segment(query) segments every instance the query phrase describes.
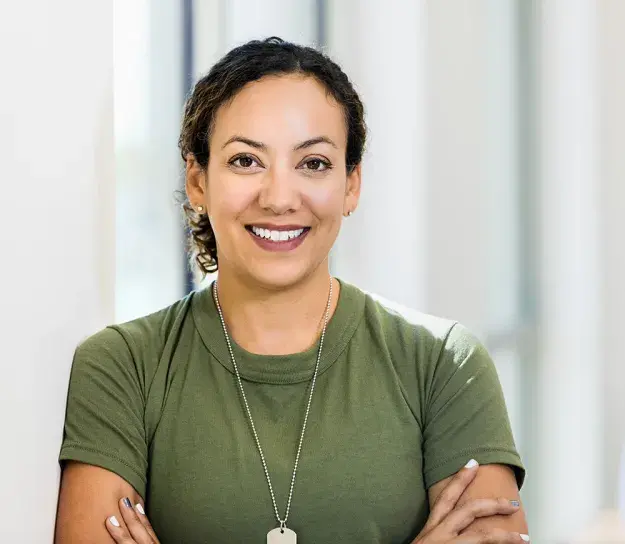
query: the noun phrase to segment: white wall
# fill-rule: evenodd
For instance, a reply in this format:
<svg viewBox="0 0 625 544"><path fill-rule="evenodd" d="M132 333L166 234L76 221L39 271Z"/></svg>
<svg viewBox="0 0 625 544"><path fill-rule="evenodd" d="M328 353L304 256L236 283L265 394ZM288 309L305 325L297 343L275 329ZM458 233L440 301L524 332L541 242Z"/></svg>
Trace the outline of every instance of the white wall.
<svg viewBox="0 0 625 544"><path fill-rule="evenodd" d="M623 310L625 306L625 245L622 240L625 227L625 154L623 147L625 140L625 64L622 59L625 49L625 3L620 0L603 0L597 4L599 60L599 159L601 184L599 198L601 202L601 214L599 220L601 228L601 240L600 244L602 272L600 282L603 304L603 333L599 340L603 343L605 356L602 363L596 363L603 375L600 387L603 392L604 428L604 465L603 484L605 488L603 503L604 507L614 507L619 493L623 519L625 520L625 454L623 458L621 489L617 489L617 474L621 451L625 446L625 367L623 353Z"/></svg>
<svg viewBox="0 0 625 544"><path fill-rule="evenodd" d="M592 0L551 0L543 3L536 19L540 42L540 98L539 103L540 163L540 190L535 219L541 225L540 254L540 359L537 376L538 396L534 400L541 418L535 422L537 431L534 442L539 457L532 475L540 491L534 496L537 528L545 542L569 541L593 521L600 506L602 489L602 414L600 404L600 362L604 355L599 340L601 325L601 305L599 248L600 230L598 219L600 214L597 124L598 104L596 32L596 3ZM566 508L553 507L565 497Z"/></svg>
<svg viewBox="0 0 625 544"><path fill-rule="evenodd" d="M225 52L231 48L252 39L259 39L275 36L302 44L311 44L315 37L315 0L228 0L225 4L224 16L225 32L223 32Z"/></svg>
<svg viewBox="0 0 625 544"><path fill-rule="evenodd" d="M427 23L425 19L425 3L421 0L397 0L388 3L351 0L334 0L329 3L328 51L349 76L364 103L369 131L369 141L363 161L363 189L358 209L345 223L331 257L332 272L365 289L410 307L423 309L427 301L426 254L428 247L428 221L431 216L426 195L425 98L424 76L426 68Z"/></svg>
<svg viewBox="0 0 625 544"><path fill-rule="evenodd" d="M182 187L182 165L177 147L180 119L183 103L183 74L182 59L183 29L181 17L182 2L178 0L114 0L115 96L115 140L117 199L116 321L124 321L153 312L172 303L183 295L185 258L183 250L183 226L181 213L174 197L175 190Z"/></svg>
<svg viewBox="0 0 625 544"><path fill-rule="evenodd" d="M0 242L2 265L0 269L1 337L0 424L1 433L0 542L51 543L56 509L59 471L57 464L65 406L66 391L73 350L79 340L114 318L114 292L113 65L112 2L108 0L56 0L33 0L29 2L0 2L0 179L3 187L0 202Z"/></svg>

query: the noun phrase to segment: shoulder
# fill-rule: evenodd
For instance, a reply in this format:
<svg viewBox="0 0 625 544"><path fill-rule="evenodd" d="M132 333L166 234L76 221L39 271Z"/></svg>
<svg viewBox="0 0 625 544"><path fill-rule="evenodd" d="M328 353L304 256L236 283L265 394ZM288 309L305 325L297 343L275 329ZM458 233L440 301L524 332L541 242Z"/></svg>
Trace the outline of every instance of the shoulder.
<svg viewBox="0 0 625 544"><path fill-rule="evenodd" d="M373 293L362 291L365 295L365 321L370 328L379 330L383 337L390 341L400 342L405 345L411 344L422 352L439 352L444 349L455 349L455 346L450 344L458 336L464 337L466 329L456 321L422 312L385 298Z"/></svg>
<svg viewBox="0 0 625 544"><path fill-rule="evenodd" d="M194 293L190 294L172 304L150 314L142 316L126 322L110 324L84 339L77 345L74 363L87 363L91 365L126 365L144 366L146 361L154 361L158 360L167 342L172 336L176 336L188 312L189 306Z"/></svg>
<svg viewBox="0 0 625 544"><path fill-rule="evenodd" d="M404 376L415 377L424 385L431 382L435 374L452 372L470 358L472 366L487 366L491 363L489 356L481 341L465 326L457 321L421 312L387 299L379 295L363 291L365 298L364 322L369 337L376 338L377 342L384 346L398 372Z"/></svg>
<svg viewBox="0 0 625 544"><path fill-rule="evenodd" d="M146 315L124 322L110 324L101 330L83 340L79 346L91 347L124 341L134 345L138 345L155 342L160 343L166 338L186 314L194 293L190 293L172 304Z"/></svg>
<svg viewBox="0 0 625 544"><path fill-rule="evenodd" d="M192 292L168 306L149 314L126 322L109 325L108 329L116 331L127 343L131 349L139 349L151 346L163 346L171 335L176 333L182 325L189 311L191 301L196 293Z"/></svg>

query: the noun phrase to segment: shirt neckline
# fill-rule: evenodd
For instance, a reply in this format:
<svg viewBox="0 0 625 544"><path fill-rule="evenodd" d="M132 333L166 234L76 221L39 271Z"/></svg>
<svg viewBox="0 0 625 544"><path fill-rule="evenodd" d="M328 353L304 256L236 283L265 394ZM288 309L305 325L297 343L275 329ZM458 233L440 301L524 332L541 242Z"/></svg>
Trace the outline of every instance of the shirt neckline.
<svg viewBox="0 0 625 544"><path fill-rule="evenodd" d="M272 384L292 384L311 380L319 349L319 339L307 350L297 353L285 355L261 355L252 353L242 348L231 338L231 344L241 378L248 381ZM323 373L336 361L351 339L364 313L365 299L364 293L354 286L337 278L340 285L339 296L336 308L327 325L319 367L319 374ZM205 346L217 361L231 373L235 374L217 308L212 295L213 282L194 294L191 302L194 323Z"/></svg>

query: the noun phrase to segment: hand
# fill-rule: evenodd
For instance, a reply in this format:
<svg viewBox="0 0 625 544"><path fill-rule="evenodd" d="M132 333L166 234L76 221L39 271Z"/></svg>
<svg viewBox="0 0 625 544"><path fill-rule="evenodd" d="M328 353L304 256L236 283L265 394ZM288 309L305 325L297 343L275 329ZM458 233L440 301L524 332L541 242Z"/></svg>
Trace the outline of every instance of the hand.
<svg viewBox="0 0 625 544"><path fill-rule="evenodd" d="M529 541L529 536L496 529L487 533L475 534L460 534L466 529L478 518L496 515L511 515L518 511L520 506L518 502L505 499L480 499L470 501L459 507L457 505L461 496L477 475L478 468L477 464L471 467L468 465L456 474L438 498L423 529L412 544L524 544Z"/></svg>
<svg viewBox="0 0 625 544"><path fill-rule="evenodd" d="M119 508L123 518L123 523L114 516L107 518L106 523L106 527L114 541L121 544L160 544L158 539L142 507L139 503L133 509L132 504L128 498L120 499Z"/></svg>

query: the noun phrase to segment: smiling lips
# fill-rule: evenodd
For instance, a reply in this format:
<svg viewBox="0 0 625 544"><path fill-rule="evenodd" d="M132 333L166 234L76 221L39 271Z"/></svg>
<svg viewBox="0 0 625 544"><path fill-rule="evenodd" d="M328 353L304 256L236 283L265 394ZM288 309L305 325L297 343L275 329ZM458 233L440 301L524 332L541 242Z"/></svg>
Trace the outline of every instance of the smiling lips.
<svg viewBox="0 0 625 544"><path fill-rule="evenodd" d="M301 244L310 230L310 227L305 227L294 225L279 226L269 225L251 225L246 227L255 241L261 248L271 251L289 251L294 249Z"/></svg>

